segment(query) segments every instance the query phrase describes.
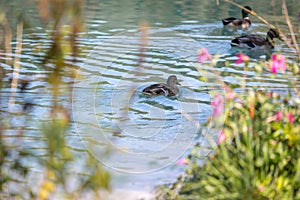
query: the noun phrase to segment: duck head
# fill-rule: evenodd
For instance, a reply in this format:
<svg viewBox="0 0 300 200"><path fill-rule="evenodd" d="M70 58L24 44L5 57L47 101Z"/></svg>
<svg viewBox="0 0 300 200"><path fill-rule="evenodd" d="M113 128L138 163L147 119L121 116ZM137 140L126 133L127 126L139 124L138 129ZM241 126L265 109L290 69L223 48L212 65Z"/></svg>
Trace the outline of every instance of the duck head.
<svg viewBox="0 0 300 200"><path fill-rule="evenodd" d="M168 86L173 87L177 85L181 85L178 83L177 77L174 75L172 75L168 77L167 81L167 85L170 85Z"/></svg>
<svg viewBox="0 0 300 200"><path fill-rule="evenodd" d="M242 9L242 16L243 18L247 18L250 13L251 12L245 11L247 10ZM251 11L253 10L248 6L245 6L243 7L247 9Z"/></svg>

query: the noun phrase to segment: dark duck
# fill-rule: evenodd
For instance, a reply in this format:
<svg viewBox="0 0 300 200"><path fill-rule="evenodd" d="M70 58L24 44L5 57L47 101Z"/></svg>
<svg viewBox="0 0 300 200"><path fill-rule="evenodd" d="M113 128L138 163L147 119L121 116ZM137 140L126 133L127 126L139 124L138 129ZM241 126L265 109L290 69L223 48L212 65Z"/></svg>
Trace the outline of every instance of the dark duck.
<svg viewBox="0 0 300 200"><path fill-rule="evenodd" d="M273 39L276 38L282 40L279 33L277 29L272 28L267 32L267 36L265 37L255 34L244 35L239 37L237 37L231 41L231 46L235 47L246 48L251 50L268 49L273 49L275 44Z"/></svg>
<svg viewBox="0 0 300 200"><path fill-rule="evenodd" d="M244 9L242 9L242 18L240 18L230 17L222 20L224 27L228 28L241 29L245 29L251 26L251 22L249 16L249 12ZM252 11L252 10L249 6L248 6L243 7L249 10Z"/></svg>

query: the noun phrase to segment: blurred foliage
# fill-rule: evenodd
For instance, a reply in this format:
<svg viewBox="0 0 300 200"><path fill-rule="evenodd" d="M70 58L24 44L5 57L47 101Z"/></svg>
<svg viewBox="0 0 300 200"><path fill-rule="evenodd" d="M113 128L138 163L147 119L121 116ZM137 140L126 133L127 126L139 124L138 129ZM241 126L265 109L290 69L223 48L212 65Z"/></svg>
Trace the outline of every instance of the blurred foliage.
<svg viewBox="0 0 300 200"><path fill-rule="evenodd" d="M227 139L216 147L214 153L207 159L205 164L200 166L198 162L198 158L196 154L190 154L191 161L185 175L178 180L171 188L164 188L164 199L279 199L300 199L300 101L299 97L292 97L290 93L284 96L272 92L258 91L255 92L251 90L247 92L245 96L238 99L233 99L226 102L226 119L223 131ZM281 120L276 120L276 114L281 111L284 114ZM288 113L292 114L294 118L292 123L288 118Z"/></svg>
<svg viewBox="0 0 300 200"><path fill-rule="evenodd" d="M74 78L76 73L76 68L75 64L80 51L77 41L79 34L84 29L82 16L83 0L66 1L56 0L39 0L36 5L39 12L40 18L49 31L49 39L51 42L43 57L42 68L48 71L46 81L49 83L52 97L48 120L42 123L41 133L45 139L46 149L45 156L41 156L21 145L22 141L22 135L26 130L19 129L14 131L20 134L16 146L11 146L7 145L3 136L5 131L15 129L10 126L10 121L16 114L14 110L14 101L13 92L8 107L8 114L1 113L0 136L0 194L1 198L10 199L12 198L29 199L35 198L40 199L48 199L58 196L65 199L76 199L81 198L83 194L92 193L94 198L100 199L99 189L109 189L110 176L92 156L87 154L87 159L76 158L75 152L68 147L66 137L70 124L70 110L72 99L72 84L64 82L63 77L69 77ZM1 38L1 52L7 55L6 64L13 67L13 74L11 82L11 88L14 93L16 88L20 86L20 92L24 92L28 84L27 80L18 80L18 57L11 56L13 51L12 42L16 34L16 52L21 53L22 49L22 29L27 18L21 13L17 23L17 29L10 23L5 16L10 14L1 9L0 17L1 27L1 33L5 36ZM24 160L32 160L37 160L43 168L43 176L41 181L35 185L25 185L30 177L30 169ZM74 173L72 166L79 159L84 167L84 174ZM23 113L17 113L17 114L26 116L33 104L30 102L24 102ZM2 87L8 72L1 68L0 86ZM62 98L68 96L67 106L60 103ZM39 126L38 122L35 126Z"/></svg>

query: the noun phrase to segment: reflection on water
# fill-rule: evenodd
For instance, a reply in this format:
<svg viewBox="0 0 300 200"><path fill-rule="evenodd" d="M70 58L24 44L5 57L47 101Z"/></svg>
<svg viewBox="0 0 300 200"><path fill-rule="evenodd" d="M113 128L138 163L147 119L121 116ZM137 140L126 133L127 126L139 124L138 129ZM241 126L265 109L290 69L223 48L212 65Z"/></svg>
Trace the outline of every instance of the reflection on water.
<svg viewBox="0 0 300 200"><path fill-rule="evenodd" d="M254 61L269 58L266 52L244 52L250 55L252 61L249 66L249 71L245 71L242 65L235 64L236 54L241 50L230 48L230 40L243 32L225 33L220 19L230 16L240 16L240 10L222 1L218 7L211 0L197 1L105 1L87 0L85 6L86 32L82 33L78 41L82 47L83 53L78 62L79 72L85 79L77 80L74 92L74 122L70 134L69 146L79 154L85 154L85 147L100 161L107 166L124 172L137 173L156 171L155 173L137 176L118 174L114 184L118 187L142 188L147 185L154 185L174 180L182 168L170 167L180 156L184 155L195 141L203 141L203 157L209 153L208 145L204 138L198 135L200 129L194 123L204 123L211 114L210 102L211 98L210 93L221 89L217 78L208 78L206 82L199 78L210 72L220 71L223 80L229 83L237 83L237 92L243 92L239 83L243 76L247 81L246 87L262 87L284 92L287 86L286 80L270 77L267 72L258 78L254 70ZM16 94L16 109L21 109L21 102L29 100L35 105L30 115L30 122L24 137L25 146L34 150L38 154L43 155L44 141L39 134L38 121L47 121L44 117L49 110L50 96L48 92L49 87L43 80L48 70L41 67L41 59L50 42L46 30L35 20L36 12L29 3L26 15L31 21L31 27L27 28L23 37L23 45L21 78L31 78L27 92ZM158 97L148 98L140 94L143 88L155 82L164 82L170 74L176 75L180 83L180 93L176 98ZM136 67L139 51L139 35L138 26L141 21L147 21L151 27L149 31L149 44L146 49L142 68L139 72ZM280 1L276 0L270 5L270 1L260 1L253 3L246 1L241 2L250 6L258 13L262 13L267 18L274 15L281 15ZM213 69L206 64L199 65L196 60L196 51L203 46L213 54L219 53L219 62ZM253 27L248 31L265 35L268 28L253 17ZM6 137L14 138L17 127L22 125L22 118L17 115L13 121L12 130L5 131ZM9 19L14 24L16 8L22 8L23 1L15 1L5 5L15 12L8 13ZM300 1L288 1L292 21L296 22ZM289 58L295 57L282 42L276 41L277 45L275 51L279 51ZM1 91L6 101L2 101L1 109L6 111L8 99L10 95L9 83ZM282 26L282 20L271 17L272 22ZM9 72L13 72L11 66L1 64L2 68ZM102 153L109 149L116 149L108 156ZM119 181L123 179L128 180L123 186ZM65 81L72 82L69 78L65 77ZM202 71L198 72L195 66L199 67ZM5 56L1 54L2 61ZM80 142L79 135L84 145ZM231 63L225 65L226 61Z"/></svg>

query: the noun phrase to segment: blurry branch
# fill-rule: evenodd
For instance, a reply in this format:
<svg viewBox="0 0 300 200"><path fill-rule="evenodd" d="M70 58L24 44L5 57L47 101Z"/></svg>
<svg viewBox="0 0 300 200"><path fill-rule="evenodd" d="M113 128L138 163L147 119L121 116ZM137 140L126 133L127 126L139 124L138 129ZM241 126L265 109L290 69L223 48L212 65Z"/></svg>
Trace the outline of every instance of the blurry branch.
<svg viewBox="0 0 300 200"><path fill-rule="evenodd" d="M202 128L201 127L201 124L197 121L194 119L193 118L193 117L183 110L181 110L181 114L189 121L198 129Z"/></svg>
<svg viewBox="0 0 300 200"><path fill-rule="evenodd" d="M51 25L50 37L51 43L43 59L43 67L49 70L46 81L52 86L51 90L52 94L50 117L49 122L45 123L42 128L45 139L46 137L47 153L47 157L40 160L44 167L45 175L38 191L38 197L41 199L48 199L51 193L63 191L65 195L71 199L79 199L74 197L88 190L92 190L97 198L98 189L104 188L108 190L110 178L106 171L101 167L97 161L88 154L88 158L92 161L81 161L88 173L83 177L79 174L72 174L69 168L77 158L68 145L66 134L69 129L70 123L70 117L72 98L73 85L64 81L64 77L68 77L75 78L76 72L76 65L80 52L80 46L78 40L79 34L84 26L82 16L83 0L66 1L56 0L39 0L40 18ZM70 177L79 179L75 190L71 191L68 186ZM64 101L65 105L60 104L62 96L67 96L69 101ZM51 188L45 187L52 184Z"/></svg>
<svg viewBox="0 0 300 200"><path fill-rule="evenodd" d="M41 19L45 21L49 19L50 17L49 8L48 10L49 6L49 0L39 0L38 3L38 8L40 9L38 9L40 16Z"/></svg>
<svg viewBox="0 0 300 200"><path fill-rule="evenodd" d="M83 1L81 0L76 0L76 2L73 6L73 14L71 23L71 27L70 42L71 47L73 47L72 52L72 61L74 65L77 61L77 57L79 56L79 46L77 40L78 36L79 38L79 33L83 28L83 23L84 25L82 18L82 13Z"/></svg>
<svg viewBox="0 0 300 200"><path fill-rule="evenodd" d="M13 112L13 108L15 103L15 96L14 98L17 88L19 75L20 67L20 57L22 50L22 40L23 26L23 22L20 22L17 26L17 39L16 48L14 56L13 74L12 78L11 87L11 93L9 103L9 112Z"/></svg>
<svg viewBox="0 0 300 200"><path fill-rule="evenodd" d="M297 52L298 58L300 61L300 54L299 47L298 47L295 35L293 28L293 25L291 23L286 5L286 1L284 0L282 0L282 10L283 14L285 17L287 24L289 28L290 34L291 32L292 43Z"/></svg>
<svg viewBox="0 0 300 200"><path fill-rule="evenodd" d="M76 0L76 2L77 3L73 4L73 12L71 22L70 44L71 48L72 46L71 56L72 54L71 66L69 67L74 68L70 70L72 70L77 68L76 63L78 62L78 58L80 53L79 45L80 46L77 39L78 39L80 31L82 31L84 28L84 23L82 18L83 14L82 12L83 2L82 0ZM74 101L72 99L73 95L69 95L70 102ZM75 77L76 77L76 73L75 71L71 71L73 72L72 76ZM69 89L70 89L70 94L72 93L73 89L72 85Z"/></svg>
<svg viewBox="0 0 300 200"><path fill-rule="evenodd" d="M33 123L34 126L39 126L41 122L43 127L35 127L34 129L40 131L39 137L43 137L43 150L46 156L40 156L40 152L36 152L34 149L18 143L11 143L14 145L6 145L6 135L3 133L8 130L14 133L18 131L23 132L28 130L28 126L29 120L24 120L24 126L7 127L5 121L12 121L13 115L3 115L0 109L0 199L38 199L43 200L50 199L52 193L59 193L68 199L74 199L88 192L93 192L95 197L99 197L98 193L99 189L109 189L110 178L109 174L101 167L97 161L88 154L88 161L84 160L80 160L82 167L86 174L74 173L70 167L75 163L78 158L68 144L67 136L70 125L70 110L72 99L72 89L73 85L63 79L68 76L75 77L75 69L80 52L80 46L78 40L79 34L84 25L82 17L83 0L66 1L58 0L38 0L37 4L40 14L41 20L46 23L48 36L51 42L43 56L43 61L42 65L47 71L47 76L45 81L51 85L51 103L47 120L43 122L38 120ZM16 94L26 88L28 81L23 82L20 77L22 46L23 28L27 33L23 16L21 14L21 22L17 24L16 28L12 27L5 15L0 10L1 46L1 56L3 61L13 68L11 84L9 88L11 91L8 101L8 111L13 113L16 100ZM33 176L28 166L32 167L32 163L24 162L28 157L33 158L35 162L39 162L40 166L33 163L34 167L41 166L45 174L36 185L27 185L31 181L27 179ZM0 65L0 89L2 89L3 78L6 74L5 70ZM64 96L69 96L70 101L66 100ZM20 114L23 120L24 111ZM0 103L2 100L2 95L0 92ZM20 134L17 138L24 139ZM19 84L21 90L16 90ZM68 186L74 184L74 188ZM68 92L64 91L67 87ZM29 131L32 130L30 126ZM63 101L64 105L60 102Z"/></svg>
<svg viewBox="0 0 300 200"><path fill-rule="evenodd" d="M9 25L6 17L5 14L2 14L1 17L1 21L4 31L4 47L6 59L6 63L7 65L11 65L12 63L12 59L11 57L12 53L11 44L10 44L12 40L12 33L11 29Z"/></svg>
<svg viewBox="0 0 300 200"><path fill-rule="evenodd" d="M146 47L148 46L149 32L148 34L149 28L149 27L147 23L141 23L139 28L140 32L138 55L137 62L135 66L135 76L139 76L142 72L144 59L145 59L145 55ZM125 124L127 119L129 120L130 119L129 114L130 104L131 101L130 100L131 96L133 95L135 91L135 87L133 83L129 88L128 96L127 94L126 97L127 98L125 102L128 102L129 104L125 105L125 106L121 114L121 120L119 121L120 125L124 119ZM121 130L119 129L118 128L115 132L115 134L120 134Z"/></svg>
<svg viewBox="0 0 300 200"><path fill-rule="evenodd" d="M148 44L148 40L149 38L148 34L149 28L147 23L142 23L140 26L140 30L141 34L140 39L140 45L139 49L138 60L137 65L139 71L142 67L142 65L144 60L146 48Z"/></svg>
<svg viewBox="0 0 300 200"><path fill-rule="evenodd" d="M286 1L284 0L282 0L282 11L286 21L287 25L288 25L292 40L292 44L290 45L294 45L294 47L296 51L298 57L298 61L300 64L300 53L298 45L296 39L294 30L290 20L286 4ZM295 87L293 88L295 93L298 94L299 94L298 87ZM295 85L297 85L297 78L295 78L294 81Z"/></svg>
<svg viewBox="0 0 300 200"><path fill-rule="evenodd" d="M64 75L69 75L73 78L76 73L74 69L78 60L79 55L80 51L77 38L78 39L80 31L82 31L84 25L82 17L83 0L77 0L69 4L65 1L47 0L40 0L39 2L40 16L42 20L47 21L54 22L52 25L52 31L50 36L52 43L43 61L44 67L48 64L55 66L55 70L52 70L48 77L48 81L53 87L53 109L58 108L58 97L60 94L61 84L64 84L62 77ZM71 62L66 61L66 56L71 56ZM68 88L71 94L72 91L72 86ZM70 103L72 100L72 95L69 95L70 99ZM71 15L71 17L67 17L67 15Z"/></svg>
<svg viewBox="0 0 300 200"><path fill-rule="evenodd" d="M26 158L31 157L31 153L22 147L22 141L21 134L15 136L13 143L13 145L7 145L6 136L5 131L8 129L13 131L16 133L23 133L23 127L9 127L11 123L3 123L3 118L7 122L12 119L12 115L4 115L0 112L0 159L0 194L1 198L5 199L14 198L18 199L26 193L29 194L33 194L31 188L26 188L18 186L18 184L24 184L22 179L26 177L29 171L28 166L23 162ZM23 19L18 23L16 28L16 43L15 49L13 54L12 49L12 45L13 31L11 31L15 29L11 28L9 23L4 13L0 13L0 23L3 29L3 58L1 59L5 60L6 64L13 68L11 83L11 92L9 96L8 103L8 112L12 112L15 104L15 96L17 89L19 78L22 48L23 24ZM0 86L2 90L2 82L7 72L1 68L1 81L0 79L1 85ZM18 187L18 191L14 193L11 189L12 187ZM2 96L0 93L0 101L2 104ZM5 105L7 102L5 99ZM1 51L2 54L2 48Z"/></svg>

